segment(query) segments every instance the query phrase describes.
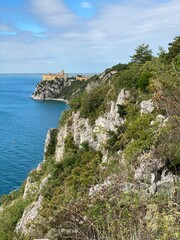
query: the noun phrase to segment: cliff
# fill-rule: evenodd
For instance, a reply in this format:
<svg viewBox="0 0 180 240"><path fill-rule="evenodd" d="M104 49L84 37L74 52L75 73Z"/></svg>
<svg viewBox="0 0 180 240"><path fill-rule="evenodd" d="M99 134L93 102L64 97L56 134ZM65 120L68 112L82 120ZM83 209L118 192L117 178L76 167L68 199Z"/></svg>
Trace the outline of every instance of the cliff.
<svg viewBox="0 0 180 240"><path fill-rule="evenodd" d="M55 79L50 81L48 80L43 80L38 83L36 87L34 92L31 97L36 100L58 100L67 102L73 97L74 97L81 92L82 92L88 83L89 81L80 82L78 81L71 81L71 79L65 78L57 78Z"/></svg>
<svg viewBox="0 0 180 240"><path fill-rule="evenodd" d="M127 65L119 64L107 70L102 74L91 79L81 91L68 99L70 108L62 114L58 129L49 129L47 136L44 151L44 160L35 170L30 173L26 181L19 191L10 194L1 199L0 220L0 228L2 235L2 240L7 239L34 239L106 239L111 240L118 239L180 239L180 233L179 219L180 213L180 151L179 147L180 135L180 110L178 101L179 97L179 74L175 65L166 65L158 58L142 65L133 63Z"/></svg>

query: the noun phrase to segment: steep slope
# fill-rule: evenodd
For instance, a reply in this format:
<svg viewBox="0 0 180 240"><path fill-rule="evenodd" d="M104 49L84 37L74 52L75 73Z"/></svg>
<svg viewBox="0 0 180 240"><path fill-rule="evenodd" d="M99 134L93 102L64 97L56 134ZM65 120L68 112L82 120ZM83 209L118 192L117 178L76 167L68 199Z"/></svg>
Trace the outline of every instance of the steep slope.
<svg viewBox="0 0 180 240"><path fill-rule="evenodd" d="M92 79L87 84L75 97L70 97L69 105L70 109L64 112L61 117L59 129L50 129L46 139L44 161L29 176L24 185L17 193L13 193L1 199L0 228L2 235L2 239L67 239L107 239L111 240L118 239L180 239L180 150L179 146L180 136L180 108L179 104L180 94L179 74L177 56L176 61L169 65L160 59L154 59L143 64L131 63L127 65L119 64Z"/></svg>
<svg viewBox="0 0 180 240"><path fill-rule="evenodd" d="M95 76L86 81L71 81L71 79L58 78L50 81L48 80L43 80L38 83L36 87L34 92L31 97L36 100L59 100L68 102L71 98L76 96L76 95L81 93L85 88L88 83L92 81L95 77Z"/></svg>

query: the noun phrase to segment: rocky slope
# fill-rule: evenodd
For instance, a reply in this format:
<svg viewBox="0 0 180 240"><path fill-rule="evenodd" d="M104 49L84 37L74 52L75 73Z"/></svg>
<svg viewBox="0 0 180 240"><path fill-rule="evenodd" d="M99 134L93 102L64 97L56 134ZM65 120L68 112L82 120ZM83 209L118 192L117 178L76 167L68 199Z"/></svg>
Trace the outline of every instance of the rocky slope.
<svg viewBox="0 0 180 240"><path fill-rule="evenodd" d="M177 99L179 99L179 75L174 73L174 67L168 66L167 72L160 60L156 58L155 62L148 62L143 65L135 64L123 65L119 64L107 70L102 74L93 78L81 88L78 84L75 92L80 88L73 98L72 93L68 95L70 109L62 114L59 129L49 129L47 136L44 151L44 159L35 170L30 173L26 181L19 191L11 194L1 199L0 220L0 231L2 235L2 240L41 239L95 239L100 240L104 239L113 240L125 239L148 240L161 239L180 239L180 152L179 145L180 137L179 110ZM36 91L38 98L47 91L40 84ZM170 109L168 104L164 104L166 99L170 99L172 103ZM57 89L57 83L53 86L48 86L48 89ZM45 96L50 99L50 90ZM161 69L156 70L161 64Z"/></svg>
<svg viewBox="0 0 180 240"><path fill-rule="evenodd" d="M83 91L86 86L91 80L85 81L81 82L82 81L72 81L71 79L57 78L59 79L50 80L52 81L44 80L40 81L37 85L34 92L31 96L33 99L38 100L58 100L68 102L71 98L76 96L78 94Z"/></svg>
<svg viewBox="0 0 180 240"><path fill-rule="evenodd" d="M179 176L174 174L167 168L166 164L155 157L154 151L153 147L138 154L136 163L131 174L131 180L128 178L126 154L125 150L118 150L115 155L110 153L109 149L105 146L110 138L109 132L117 133L119 127L124 125L127 120L125 117L121 117L118 111L118 106L127 105L131 98L132 93L128 90L122 89L119 93L116 100L109 103L109 110L97 118L92 126L87 118L80 117L80 112L72 112L72 115L67 119L66 123L57 130L53 129L49 131L46 139L45 150L45 157L44 161L33 174L28 177L24 190L23 199L26 199L33 195L36 196L32 203L26 207L21 218L16 225L15 231L18 235L16 239L20 239L20 236L27 237L27 239L33 239L39 237L49 239L67 239L81 237L85 234L80 231L80 224L85 227L89 220L90 216L78 214L78 208L75 212L71 213L73 208L70 203L72 210L67 210L70 223L68 227L65 220L58 226L56 214L64 214L56 208L55 202L61 205L58 201L48 201L43 198L48 198L44 193L49 180L51 181L55 178L49 171L43 172L43 166L49 161L49 156L53 156L54 165L63 162L67 153L67 140L71 135L72 138L69 144L73 144L79 148L85 143L92 149L101 154L101 159L98 168L106 175L93 184L93 181L86 190L88 194L80 198L88 199L89 204L97 204L96 202L99 198L107 204L116 201L113 197L118 199L120 195L129 193L134 194L139 194L148 201L157 193L166 194L172 200L177 193L177 189L176 185L180 180ZM151 100L142 101L138 104L139 116L143 116L151 114L155 109L155 107ZM156 113L146 127L150 128L155 126L153 131L166 125L167 119L165 116ZM46 217L46 205L51 203L55 208L55 212ZM100 233L93 233L94 229L91 234L86 236L89 240L94 235L98 234L95 239L103 239L105 232L102 237ZM146 219L151 215L155 218L154 210L148 210L145 215ZM109 166L115 161L115 168L121 168L109 172ZM44 226L43 221L50 225L51 227L43 233ZM52 144L55 136L56 142L54 150L52 152ZM54 227L52 230L49 218L52 218ZM41 181L33 180L35 173ZM147 239L141 237L143 236L139 233L139 239ZM47 211L50 211L51 207L48 206ZM110 235L107 239L113 239ZM71 225L76 224L75 228ZM74 200L70 198L70 202ZM47 153L50 150L51 154ZM156 219L154 223L157 224ZM93 208L92 206L87 208Z"/></svg>
<svg viewBox="0 0 180 240"><path fill-rule="evenodd" d="M49 81L47 80L42 81L39 83L38 83L34 92L31 97L36 100L46 100L63 98L64 97L62 92L65 87L70 86L71 82L62 78L63 79L57 79Z"/></svg>

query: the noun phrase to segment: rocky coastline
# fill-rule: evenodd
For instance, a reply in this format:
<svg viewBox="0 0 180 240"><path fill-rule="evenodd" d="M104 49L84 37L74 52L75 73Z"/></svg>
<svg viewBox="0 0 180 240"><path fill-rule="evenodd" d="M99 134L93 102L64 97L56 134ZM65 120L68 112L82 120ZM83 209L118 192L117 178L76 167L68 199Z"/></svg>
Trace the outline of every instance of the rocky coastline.
<svg viewBox="0 0 180 240"><path fill-rule="evenodd" d="M58 101L63 102L67 104L69 103L68 100L66 100L62 98L42 98L38 96L34 96L34 93L33 95L32 93L31 98L38 101Z"/></svg>
<svg viewBox="0 0 180 240"><path fill-rule="evenodd" d="M118 64L104 71L101 75L93 77L84 83L75 82L66 82L62 79L57 79L50 81L40 81L31 97L36 100L47 100L68 101L70 108L62 113L58 128L48 130L45 144L43 162L31 172L23 185L16 193L12 193L1 199L0 218L0 232L4 236L3 240L23 240L46 239L50 240L67 239L81 239L114 240L125 239L150 240L157 239L161 240L180 239L180 151L179 147L180 137L180 111L178 99L180 98L178 89L179 83L179 76L173 73L177 63L166 65L163 57L155 60L147 61L141 64L134 62L127 64Z"/></svg>

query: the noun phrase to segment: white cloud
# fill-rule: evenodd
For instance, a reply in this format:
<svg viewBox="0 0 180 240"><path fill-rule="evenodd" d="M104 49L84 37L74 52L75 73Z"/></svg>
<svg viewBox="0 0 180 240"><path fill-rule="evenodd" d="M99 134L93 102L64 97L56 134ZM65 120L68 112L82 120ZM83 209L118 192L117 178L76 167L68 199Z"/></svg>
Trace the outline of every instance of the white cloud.
<svg viewBox="0 0 180 240"><path fill-rule="evenodd" d="M129 56L133 54L134 49L140 44L144 43L149 44L151 48L157 50L159 45L167 47L168 42L171 42L175 36L179 34L180 24L180 0L173 0L164 3L148 1L148 8L144 3L140 4L141 0L131 1L124 3L119 3L113 4L111 0L110 3L103 6L96 17L88 19L82 22L67 8L62 0L31 0L33 4L33 12L49 31L46 32L47 38L37 38L29 33L23 33L17 36L9 37L0 44L1 53L0 53L2 64L0 64L0 72L10 71L31 72L40 72L57 71L63 68L67 71L72 72L94 72L103 71L105 68L117 63L129 61Z"/></svg>
<svg viewBox="0 0 180 240"><path fill-rule="evenodd" d="M87 1L84 1L80 3L81 8L91 8L92 7L91 3Z"/></svg>
<svg viewBox="0 0 180 240"><path fill-rule="evenodd" d="M0 31L9 32L13 32L14 30L10 25L6 24L0 22Z"/></svg>
<svg viewBox="0 0 180 240"><path fill-rule="evenodd" d="M32 11L41 18L46 25L47 23L47 26L56 27L61 27L65 28L65 27L74 25L74 24L76 21L76 17L66 6L62 0L31 0L32 4Z"/></svg>

